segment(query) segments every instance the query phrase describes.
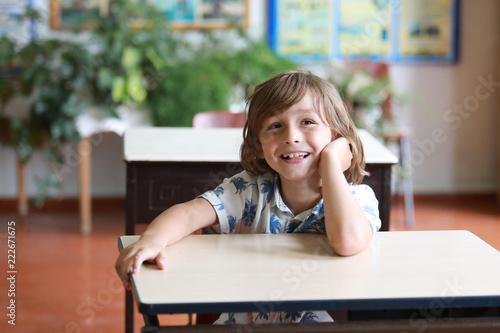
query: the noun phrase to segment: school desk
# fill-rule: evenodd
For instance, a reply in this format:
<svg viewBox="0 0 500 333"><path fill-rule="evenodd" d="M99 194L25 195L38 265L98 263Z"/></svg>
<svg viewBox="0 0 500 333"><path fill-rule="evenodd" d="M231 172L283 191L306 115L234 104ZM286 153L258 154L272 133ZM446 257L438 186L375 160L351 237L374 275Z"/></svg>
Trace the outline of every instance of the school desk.
<svg viewBox="0 0 500 333"><path fill-rule="evenodd" d="M134 224L150 222L165 209L177 203L188 201L209 189L213 189L227 177L234 175L242 170L239 160L239 150L242 140L242 128L213 128L207 129L151 127L147 128L133 128L126 131L124 138L124 159L126 163L127 180L126 189L126 234L135 234ZM372 187L378 200L382 226L381 230L389 230L389 221L391 198L390 184L391 180L391 166L397 163L397 157L366 131L360 129L359 133L363 143L367 169L372 174L363 181Z"/></svg>
<svg viewBox="0 0 500 333"><path fill-rule="evenodd" d="M325 235L313 234L298 234L192 235L166 248L167 265L163 271L150 264L144 264L139 273L132 275L133 289L138 307L149 325L158 325L157 314L175 313L328 310L387 310L418 309L419 313L428 311L429 317L450 308L491 308L500 306L500 252L469 231L393 231L377 233L368 249L354 256L348 257L337 257L329 246ZM123 248L137 240L139 236L121 236L118 245ZM415 325L422 324L415 319Z"/></svg>

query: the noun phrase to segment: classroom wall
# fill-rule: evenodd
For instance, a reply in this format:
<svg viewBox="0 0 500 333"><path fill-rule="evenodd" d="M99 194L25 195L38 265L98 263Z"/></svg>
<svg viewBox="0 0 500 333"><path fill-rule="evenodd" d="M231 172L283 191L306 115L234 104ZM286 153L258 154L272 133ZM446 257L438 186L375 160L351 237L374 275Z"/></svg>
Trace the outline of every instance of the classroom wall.
<svg viewBox="0 0 500 333"><path fill-rule="evenodd" d="M464 193L493 192L497 189L498 151L498 121L500 80L499 75L499 27L500 2L495 0L463 0L460 24L460 59L457 65L414 65L397 65L391 66L390 74L397 88L414 96L413 101L399 112L412 133L413 178L416 193Z"/></svg>
<svg viewBox="0 0 500 333"><path fill-rule="evenodd" d="M413 181L415 193L474 193L494 192L497 187L498 110L499 70L498 65L500 0L462 0L460 62L454 65L392 65L390 71L391 77L399 91L411 94L413 98L410 104L395 110L412 132ZM123 145L120 136L107 134L95 138L92 148L92 193L94 197L120 197L125 195L125 166L123 160ZM17 193L15 153L10 149L0 146L0 198L15 198ZM75 143L65 148L68 167L65 173L63 190L55 197L78 197L78 162ZM254 36L262 36L266 30L266 0L251 0L250 33ZM34 175L43 175L51 168L37 153L27 166L28 193L32 195L37 191L33 179ZM48 19L48 0L37 0L36 4ZM60 33L55 33L43 26L39 28L41 34L66 36ZM23 100L11 107L20 113L23 108ZM320 66L307 66L321 74Z"/></svg>

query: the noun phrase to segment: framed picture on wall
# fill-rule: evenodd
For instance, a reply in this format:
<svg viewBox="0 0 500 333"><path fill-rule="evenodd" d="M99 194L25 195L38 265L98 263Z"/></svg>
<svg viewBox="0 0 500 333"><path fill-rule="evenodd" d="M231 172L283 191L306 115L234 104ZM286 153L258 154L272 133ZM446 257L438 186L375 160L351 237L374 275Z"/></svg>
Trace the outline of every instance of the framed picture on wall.
<svg viewBox="0 0 500 333"><path fill-rule="evenodd" d="M395 48L396 52L395 56L397 61L404 62L456 62L458 59L458 34L459 0L421 0L417 2L409 0L400 0L400 6L397 11L395 20L398 24Z"/></svg>
<svg viewBox="0 0 500 333"><path fill-rule="evenodd" d="M108 0L50 0L50 10L51 14L50 25L52 29L69 29L80 26L84 28L89 25L98 20L101 15L106 15L109 7Z"/></svg>
<svg viewBox="0 0 500 333"><path fill-rule="evenodd" d="M156 7L159 12L165 17L172 29L225 29L235 27L247 28L248 24L249 0L129 0L132 1L145 2ZM103 15L107 15L109 7L109 0L50 0L51 12L51 29L67 29L80 26L84 28L97 20Z"/></svg>
<svg viewBox="0 0 500 333"><path fill-rule="evenodd" d="M248 24L249 0L149 0L165 17L172 29L224 29L234 27L248 28Z"/></svg>

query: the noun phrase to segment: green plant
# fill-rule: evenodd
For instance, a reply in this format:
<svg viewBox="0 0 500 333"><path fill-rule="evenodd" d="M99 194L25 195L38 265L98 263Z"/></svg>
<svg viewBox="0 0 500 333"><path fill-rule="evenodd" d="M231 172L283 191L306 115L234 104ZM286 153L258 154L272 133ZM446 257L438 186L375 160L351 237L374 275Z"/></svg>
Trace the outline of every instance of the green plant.
<svg viewBox="0 0 500 333"><path fill-rule="evenodd" d="M244 31L239 30L237 34L233 31L211 32L204 32L196 44L182 43L177 52L180 55L172 66L167 70L167 76L152 93L152 97L148 101L154 117L154 124L160 126L190 126L194 114L201 111L214 110L227 110L232 102L239 103L251 94L255 86L277 72L296 67L296 63L277 57L264 42L251 39ZM182 34L177 36L182 39Z"/></svg>
<svg viewBox="0 0 500 333"><path fill-rule="evenodd" d="M123 0L111 0L109 14L94 25L90 27L91 41L94 48L91 52L93 61L91 64L95 75L81 95L81 100L92 100L93 104L99 107L104 114L113 114L118 105L125 105L137 109L142 109L150 91L158 85L158 81L165 76L165 72L174 55L176 47L176 41L167 27L165 18L158 13L154 7L141 2L134 2Z"/></svg>
<svg viewBox="0 0 500 333"><path fill-rule="evenodd" d="M16 151L20 162L24 164L29 160L35 150L43 151L52 173L44 179L36 179L39 192L36 201L41 205L53 189L60 187L62 179L61 170L64 166L63 145L79 139L79 134L75 126L75 119L91 107L98 109L103 117L115 115L116 108L120 105L125 105L140 108L146 98L151 80L164 67L163 63L169 59L171 38L164 27L165 20L157 16L151 6L120 0L112 0L109 15L91 28L89 43L80 44L54 39L32 40L21 46L4 36L0 40L0 71L10 74L0 77L0 99L1 103L0 116L1 133L0 142L13 147ZM8 104L18 95L31 96L33 100L27 115L20 117L16 114L7 115L5 111ZM28 8L24 19L39 19L38 12ZM131 28L131 21L142 22L140 27Z"/></svg>

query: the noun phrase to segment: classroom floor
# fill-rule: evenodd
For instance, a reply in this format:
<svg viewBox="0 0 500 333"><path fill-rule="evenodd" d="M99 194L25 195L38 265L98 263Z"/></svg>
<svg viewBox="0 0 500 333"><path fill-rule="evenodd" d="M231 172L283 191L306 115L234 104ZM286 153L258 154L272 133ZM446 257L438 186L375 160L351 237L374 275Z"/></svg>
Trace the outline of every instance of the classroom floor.
<svg viewBox="0 0 500 333"><path fill-rule="evenodd" d="M114 270L114 262L117 255L116 238L124 233L124 204L121 199L101 205L96 202L93 215L94 229L91 236L81 236L78 231L78 211L75 203L61 203L42 211L32 210L27 218L18 218L12 204L8 207L0 205L0 218L4 230L0 230L0 244L3 252L2 271L7 273L7 251L6 240L7 222L15 221L16 278L15 283L15 327L8 324L4 313L0 325L0 332L47 332L51 333L72 332L124 332L124 292ZM460 196L419 196L415 197L416 223L413 228L406 228L404 221L404 207L401 198L394 197L391 215L391 230L420 230L465 229L473 232L500 250L500 208L494 196L478 195ZM187 324L187 315L171 316L163 316L159 319L162 324ZM2 309L6 310L8 286L6 278L1 278L0 283ZM140 316L136 313L135 332L139 332L143 322Z"/></svg>

